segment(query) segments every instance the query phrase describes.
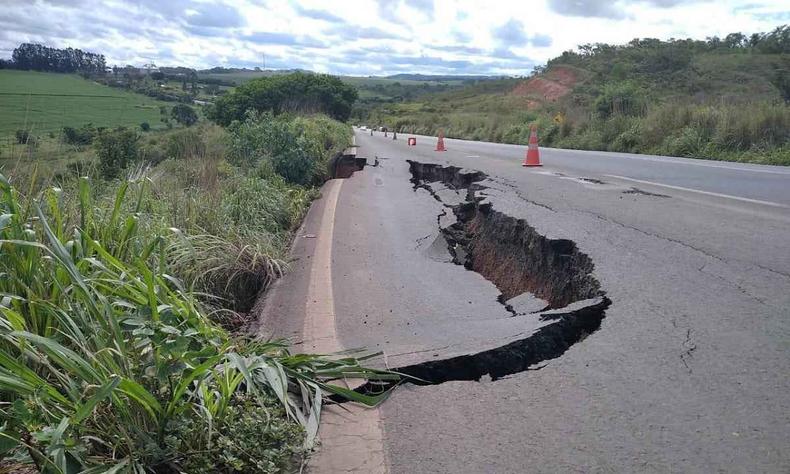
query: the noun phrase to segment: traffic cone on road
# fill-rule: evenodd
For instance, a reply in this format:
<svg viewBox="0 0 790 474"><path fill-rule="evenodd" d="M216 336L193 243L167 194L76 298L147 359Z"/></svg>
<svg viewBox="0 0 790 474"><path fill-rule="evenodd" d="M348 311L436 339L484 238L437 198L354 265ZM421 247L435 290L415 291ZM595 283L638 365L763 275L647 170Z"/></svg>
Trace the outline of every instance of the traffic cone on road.
<svg viewBox="0 0 790 474"><path fill-rule="evenodd" d="M444 134L443 130L440 130L438 136L437 144L435 152L436 151L447 151L444 144Z"/></svg>
<svg viewBox="0 0 790 474"><path fill-rule="evenodd" d="M521 166L528 167L542 166L540 159L539 153L537 133L537 129L535 125L532 125L531 130L527 152L524 163Z"/></svg>

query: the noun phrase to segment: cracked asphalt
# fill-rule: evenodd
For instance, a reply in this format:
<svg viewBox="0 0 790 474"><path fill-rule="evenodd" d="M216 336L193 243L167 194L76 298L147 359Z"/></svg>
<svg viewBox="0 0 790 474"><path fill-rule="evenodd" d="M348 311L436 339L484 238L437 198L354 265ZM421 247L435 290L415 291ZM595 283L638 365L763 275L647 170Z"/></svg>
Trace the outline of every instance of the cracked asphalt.
<svg viewBox="0 0 790 474"><path fill-rule="evenodd" d="M612 301L601 328L537 370L518 373L496 381L451 382L430 386L403 386L379 409L387 470L395 473L640 472L790 472L790 356L790 169L621 154L541 149L544 168L522 169L524 147L446 140L448 153L434 152L435 139L417 136L417 147L406 147L406 134L396 140L357 131L358 156L367 158L370 165L346 180L338 198L334 224L331 271L337 336L344 346L385 351L379 363L393 367L496 347L536 331L533 321L513 316L497 301L498 289L484 278L452 263L438 236L437 218L446 209L424 189L413 190L406 159L482 170L490 179L484 192L496 210L524 220L546 237L570 239L595 262L594 274ZM309 273L313 239L297 239L293 269L268 296L262 317L264 334L300 338L306 307L304 274ZM308 216L302 232L312 235L321 222Z"/></svg>

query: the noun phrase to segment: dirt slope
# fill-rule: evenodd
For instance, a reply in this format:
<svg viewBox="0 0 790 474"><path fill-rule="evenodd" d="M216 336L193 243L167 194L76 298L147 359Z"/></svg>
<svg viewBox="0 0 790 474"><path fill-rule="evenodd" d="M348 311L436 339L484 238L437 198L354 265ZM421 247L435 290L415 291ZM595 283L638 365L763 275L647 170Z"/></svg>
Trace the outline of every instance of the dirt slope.
<svg viewBox="0 0 790 474"><path fill-rule="evenodd" d="M511 91L511 95L518 97L525 97L538 100L527 100L528 108L534 108L540 105L540 101L547 102L553 102L569 93L579 81L579 73L573 68L561 66L557 66L542 74L520 83Z"/></svg>

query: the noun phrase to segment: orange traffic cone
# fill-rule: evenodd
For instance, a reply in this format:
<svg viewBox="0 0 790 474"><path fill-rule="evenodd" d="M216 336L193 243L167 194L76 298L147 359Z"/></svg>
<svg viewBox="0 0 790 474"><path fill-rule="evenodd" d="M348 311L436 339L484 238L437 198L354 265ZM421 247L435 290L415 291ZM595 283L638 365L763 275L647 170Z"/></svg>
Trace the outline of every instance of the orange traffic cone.
<svg viewBox="0 0 790 474"><path fill-rule="evenodd" d="M445 146L444 143L444 134L443 130L440 130L438 136L437 144L435 152L436 151L447 151Z"/></svg>
<svg viewBox="0 0 790 474"><path fill-rule="evenodd" d="M542 166L540 159L539 153L537 133L537 129L535 125L532 125L531 130L528 147L527 153L524 161L522 166L527 167Z"/></svg>

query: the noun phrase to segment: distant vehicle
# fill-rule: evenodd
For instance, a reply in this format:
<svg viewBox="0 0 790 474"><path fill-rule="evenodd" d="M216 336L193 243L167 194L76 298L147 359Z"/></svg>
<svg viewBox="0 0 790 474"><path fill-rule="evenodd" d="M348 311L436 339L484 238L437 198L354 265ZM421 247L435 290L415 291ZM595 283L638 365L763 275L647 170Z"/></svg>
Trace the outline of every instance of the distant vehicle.
<svg viewBox="0 0 790 474"><path fill-rule="evenodd" d="M358 129L363 130L367 130L368 127L366 125L362 125L358 127L360 128Z"/></svg>

